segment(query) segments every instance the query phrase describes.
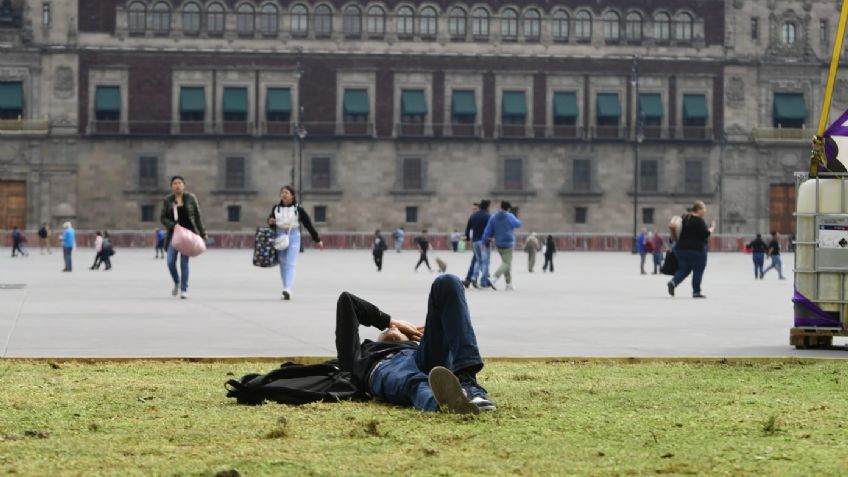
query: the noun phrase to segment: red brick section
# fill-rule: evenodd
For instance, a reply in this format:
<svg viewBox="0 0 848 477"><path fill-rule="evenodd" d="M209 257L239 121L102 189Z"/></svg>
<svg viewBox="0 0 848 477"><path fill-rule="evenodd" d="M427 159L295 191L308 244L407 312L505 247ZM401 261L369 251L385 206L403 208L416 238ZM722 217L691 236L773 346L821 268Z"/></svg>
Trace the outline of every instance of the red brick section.
<svg viewBox="0 0 848 477"><path fill-rule="evenodd" d="M495 109L496 102L495 97L495 76L493 72L489 71L483 75L482 112L482 122L484 133L484 137L489 138L494 137L495 116L497 113Z"/></svg>
<svg viewBox="0 0 848 477"><path fill-rule="evenodd" d="M438 70L433 73L432 86L432 108L431 121L434 125L433 135L436 137L442 137L442 125L445 121L445 109L447 101L447 95L452 93L445 91L445 74L443 70Z"/></svg>
<svg viewBox="0 0 848 477"><path fill-rule="evenodd" d="M677 122L676 123L677 112L676 105L677 95L676 97L677 91L676 76L672 74L669 78L668 105L668 123L671 128L676 128Z"/></svg>
<svg viewBox="0 0 848 477"><path fill-rule="evenodd" d="M384 137L388 138L392 137L393 129L394 109L394 77L393 72L389 69L380 69L376 74L376 86L375 111L374 116L376 131L378 137Z"/></svg>
<svg viewBox="0 0 848 477"><path fill-rule="evenodd" d="M336 65L332 63L313 58L304 58L303 62L304 72L300 82L300 93L299 98L304 108L304 120L307 124L307 128L312 135L332 135L335 129L336 115L337 93ZM258 68L267 67L268 61L274 59L265 57L254 57L253 62L257 63ZM293 111L293 120L297 120L297 111Z"/></svg>
<svg viewBox="0 0 848 477"><path fill-rule="evenodd" d="M534 127L534 135L538 138L545 138L545 128L547 112L547 93L546 89L547 79L545 72L537 72L533 78L533 116L532 120Z"/></svg>
<svg viewBox="0 0 848 477"><path fill-rule="evenodd" d="M78 0L78 27L81 32L87 32L114 33L115 29L116 15L116 6L120 3L126 3L119 0Z"/></svg>

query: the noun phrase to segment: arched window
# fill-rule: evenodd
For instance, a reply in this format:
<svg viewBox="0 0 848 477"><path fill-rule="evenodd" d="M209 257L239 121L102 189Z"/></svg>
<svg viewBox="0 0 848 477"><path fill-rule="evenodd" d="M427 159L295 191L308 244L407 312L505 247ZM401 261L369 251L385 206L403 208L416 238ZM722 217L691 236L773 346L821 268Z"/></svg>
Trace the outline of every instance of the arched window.
<svg viewBox="0 0 848 477"><path fill-rule="evenodd" d="M670 37L670 30L671 18L669 14L664 12L660 12L654 15L653 24L654 22L654 39L663 42L669 41Z"/></svg>
<svg viewBox="0 0 848 477"><path fill-rule="evenodd" d="M604 39L608 41L618 41L620 38L620 16L617 12L609 11L603 15L603 31Z"/></svg>
<svg viewBox="0 0 848 477"><path fill-rule="evenodd" d="M591 40L592 34L592 16L587 10L581 10L576 14L575 23L575 34L578 41L587 41Z"/></svg>
<svg viewBox="0 0 848 477"><path fill-rule="evenodd" d="M146 29L146 8L144 4L140 2L134 2L129 5L128 10L128 30L133 33L144 32Z"/></svg>
<svg viewBox="0 0 848 477"><path fill-rule="evenodd" d="M421 35L431 37L436 36L438 32L437 23L437 11L432 7L426 7L421 10L419 17L419 26Z"/></svg>
<svg viewBox="0 0 848 477"><path fill-rule="evenodd" d="M152 10L152 28L155 33L169 33L171 26L171 10L169 5L163 2L155 4Z"/></svg>
<svg viewBox="0 0 848 477"><path fill-rule="evenodd" d="M383 35L385 32L385 11L379 6L375 5L370 7L367 12L367 21L366 27L368 35Z"/></svg>
<svg viewBox="0 0 848 477"><path fill-rule="evenodd" d="M255 30L255 12L253 7L248 4L243 4L238 6L237 10L236 25L237 33L240 35L253 35Z"/></svg>
<svg viewBox="0 0 848 477"><path fill-rule="evenodd" d="M361 10L356 6L351 5L345 8L343 19L343 31L346 36L357 36L361 35L362 25Z"/></svg>
<svg viewBox="0 0 848 477"><path fill-rule="evenodd" d="M475 37L487 37L489 34L489 15L488 11L482 8L477 8L472 15L472 35Z"/></svg>
<svg viewBox="0 0 848 477"><path fill-rule="evenodd" d="M316 34L322 36L329 36L332 32L332 10L328 5L322 4L315 8L314 15L314 26Z"/></svg>
<svg viewBox="0 0 848 477"><path fill-rule="evenodd" d="M466 36L467 26L466 10L456 7L450 11L449 18L449 33L452 38L463 38Z"/></svg>
<svg viewBox="0 0 848 477"><path fill-rule="evenodd" d="M569 17L567 11L559 10L554 13L552 19L552 35L555 40L560 41L564 41L568 39L569 33Z"/></svg>
<svg viewBox="0 0 848 477"><path fill-rule="evenodd" d="M524 14L522 28L524 37L530 39L537 39L540 37L541 21L541 14L536 10L529 10Z"/></svg>
<svg viewBox="0 0 848 477"><path fill-rule="evenodd" d="M279 24L279 13L277 7L272 4L266 4L261 8L260 19L260 31L263 35L272 36L278 34Z"/></svg>
<svg viewBox="0 0 848 477"><path fill-rule="evenodd" d="M396 28L398 36L412 36L414 33L414 12L412 8L408 6L402 6L397 10L396 17Z"/></svg>
<svg viewBox="0 0 848 477"><path fill-rule="evenodd" d="M304 5L299 4L292 7L290 12L291 14L291 31L293 35L300 36L305 36L308 32L308 10Z"/></svg>
<svg viewBox="0 0 848 477"><path fill-rule="evenodd" d="M693 17L687 13L682 13L677 16L675 24L675 39L681 41L692 41L693 25Z"/></svg>
<svg viewBox="0 0 848 477"><path fill-rule="evenodd" d="M797 27L794 23L790 22L786 22L782 25L781 32L781 39L784 44L790 46L794 45L796 41L797 33Z"/></svg>
<svg viewBox="0 0 848 477"><path fill-rule="evenodd" d="M626 15L625 32L625 36L628 41L641 41L642 37L642 16L636 12L631 12Z"/></svg>
<svg viewBox="0 0 848 477"><path fill-rule="evenodd" d="M501 37L506 38L513 39L517 37L518 33L518 15L516 11L512 9L506 9L501 14Z"/></svg>
<svg viewBox="0 0 848 477"><path fill-rule="evenodd" d="M201 10L199 5L195 3L187 3L182 10L182 28L184 33L189 34L198 34L201 28L200 24L201 16Z"/></svg>
<svg viewBox="0 0 848 477"><path fill-rule="evenodd" d="M206 26L208 34L219 35L223 34L225 26L225 12L224 8L221 4L215 3L208 6L207 11L207 19Z"/></svg>

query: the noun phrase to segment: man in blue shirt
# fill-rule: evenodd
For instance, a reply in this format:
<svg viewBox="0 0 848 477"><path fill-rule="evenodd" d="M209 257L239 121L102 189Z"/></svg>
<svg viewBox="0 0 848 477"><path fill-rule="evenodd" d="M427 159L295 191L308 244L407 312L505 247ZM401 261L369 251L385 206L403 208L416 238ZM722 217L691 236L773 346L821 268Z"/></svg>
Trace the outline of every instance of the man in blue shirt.
<svg viewBox="0 0 848 477"><path fill-rule="evenodd" d="M636 239L636 249L640 257L640 270L642 275L646 275L645 266L647 251L645 243L647 234L645 233L647 232L646 228L642 228L640 233Z"/></svg>
<svg viewBox="0 0 848 477"><path fill-rule="evenodd" d="M72 272L72 252L75 247L75 231L72 227L70 222L65 222L63 225L64 231L62 235L62 239L64 260L65 268L61 271L66 272Z"/></svg>
<svg viewBox="0 0 848 477"><path fill-rule="evenodd" d="M490 284L491 289L496 289L495 284L501 275L505 276L506 284L506 290L513 290L512 284L511 269L515 239L514 229L521 227L522 223L515 215L510 212L511 208L511 204L507 201L501 201L501 210L492 215L483 233L482 240L486 244L493 236L499 254L502 260L501 264L494 274Z"/></svg>

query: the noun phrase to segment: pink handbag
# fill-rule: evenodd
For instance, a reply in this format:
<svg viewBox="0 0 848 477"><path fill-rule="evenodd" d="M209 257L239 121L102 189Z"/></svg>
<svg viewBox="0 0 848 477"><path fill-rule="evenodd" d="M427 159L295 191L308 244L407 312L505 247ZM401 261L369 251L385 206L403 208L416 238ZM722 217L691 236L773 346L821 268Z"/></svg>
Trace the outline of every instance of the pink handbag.
<svg viewBox="0 0 848 477"><path fill-rule="evenodd" d="M192 257L197 256L206 251L206 244L202 237L180 225L177 223L174 227L171 243L177 251L186 256ZM178 216L176 204L174 206L174 218L178 223Z"/></svg>

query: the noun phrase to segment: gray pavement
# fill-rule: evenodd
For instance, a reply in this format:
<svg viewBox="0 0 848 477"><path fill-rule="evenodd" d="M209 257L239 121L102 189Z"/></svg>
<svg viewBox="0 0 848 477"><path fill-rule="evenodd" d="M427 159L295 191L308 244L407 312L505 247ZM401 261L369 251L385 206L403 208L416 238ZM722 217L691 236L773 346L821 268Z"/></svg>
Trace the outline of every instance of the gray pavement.
<svg viewBox="0 0 848 477"><path fill-rule="evenodd" d="M6 248L0 262L0 284L26 284L26 288L0 288L0 357L194 357L334 355L335 300L343 289L369 299L396 318L423 323L430 284L437 274L412 270L418 254L386 252L383 273L375 272L369 251L310 251L300 256L293 302L280 301L281 287L278 270L253 268L250 250L212 250L191 261L190 299L181 301L170 296L171 283L163 260L154 260L152 250L117 250L112 271L89 271L94 251L85 249L75 251L75 272L61 273L61 252L11 259ZM778 281L774 272L763 281L754 281L750 255L711 253L703 287L707 300L692 300L689 279L679 288L677 298L667 297L664 276L639 276L637 256L621 253L560 252L555 256L556 272L552 274L526 271L526 254L516 253L513 292L468 290L467 296L481 351L486 356L704 357L777 356L848 358L846 350L796 350L787 344L792 321L792 280ZM464 276L471 254L436 251L449 264L448 271ZM792 255L784 255L787 271L791 278ZM364 330L362 337L376 337L376 331ZM493 270L501 260L492 258ZM834 344L845 346L844 338Z"/></svg>

